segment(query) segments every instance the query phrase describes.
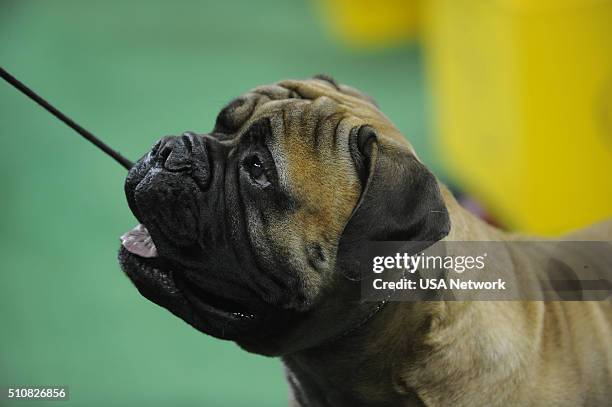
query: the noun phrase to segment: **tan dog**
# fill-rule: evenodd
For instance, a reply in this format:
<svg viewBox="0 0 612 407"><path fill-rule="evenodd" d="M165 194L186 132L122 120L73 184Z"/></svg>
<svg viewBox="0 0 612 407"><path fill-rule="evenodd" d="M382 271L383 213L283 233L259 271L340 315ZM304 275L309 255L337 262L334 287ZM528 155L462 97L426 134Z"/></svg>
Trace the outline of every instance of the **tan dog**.
<svg viewBox="0 0 612 407"><path fill-rule="evenodd" d="M213 132L204 136L191 133L163 139L131 169L125 186L130 207L142 225L125 235L119 261L141 293L207 334L235 341L248 351L283 357L296 406L607 406L612 400L612 302L398 302L383 304L354 300L359 288L351 259L369 240L454 241L520 240L483 223L460 207L445 187L420 163L409 143L365 94L325 77L302 81L285 81L255 89L230 103L220 114ZM574 240L612 240L612 222L575 234ZM536 261L526 254L515 257L516 272L535 267Z"/></svg>

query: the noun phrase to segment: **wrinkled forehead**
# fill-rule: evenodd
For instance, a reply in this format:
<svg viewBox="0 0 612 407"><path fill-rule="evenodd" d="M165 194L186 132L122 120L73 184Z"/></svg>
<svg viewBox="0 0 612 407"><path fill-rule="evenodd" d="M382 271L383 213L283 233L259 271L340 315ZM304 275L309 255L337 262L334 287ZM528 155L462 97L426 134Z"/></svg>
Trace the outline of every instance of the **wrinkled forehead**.
<svg viewBox="0 0 612 407"><path fill-rule="evenodd" d="M269 118L274 131L272 135L277 143L282 143L284 139L292 139L299 136L303 139L310 137L315 147L320 143L337 143L333 138L346 133L346 128L366 124L375 128L386 138L408 144L404 138L379 109L373 99L364 93L352 87L340 84L325 75L305 80L287 80L272 84L257 87L233 100L219 113L214 132L226 134L239 135L254 122L265 117ZM335 126L336 131L332 131L331 126Z"/></svg>
<svg viewBox="0 0 612 407"><path fill-rule="evenodd" d="M350 110L361 111L375 109L375 105L372 99L353 88L338 84L329 77L320 77L315 79L305 80L290 80L268 85L259 86L236 98L223 108L218 116L215 131L223 133L239 133L241 129L260 118L266 116L291 113L295 115L307 113L311 115L329 115L333 109L337 112ZM308 108L312 103L316 104L312 109Z"/></svg>

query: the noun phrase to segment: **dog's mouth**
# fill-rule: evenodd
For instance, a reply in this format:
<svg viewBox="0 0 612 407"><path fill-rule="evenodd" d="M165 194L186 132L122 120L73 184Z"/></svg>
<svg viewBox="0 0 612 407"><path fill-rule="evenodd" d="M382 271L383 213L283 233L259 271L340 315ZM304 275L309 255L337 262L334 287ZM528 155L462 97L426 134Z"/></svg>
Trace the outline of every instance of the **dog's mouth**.
<svg viewBox="0 0 612 407"><path fill-rule="evenodd" d="M145 258L153 258L158 257L157 249L148 231L144 225L138 224L136 227L122 235L120 238L122 245L127 251L135 255Z"/></svg>
<svg viewBox="0 0 612 407"><path fill-rule="evenodd" d="M256 314L247 309L244 305L234 300L220 296L195 284L191 283L184 275L179 274L175 276L175 282L181 291L192 305L197 308L206 310L210 312L229 319L240 320L253 320L257 319Z"/></svg>
<svg viewBox="0 0 612 407"><path fill-rule="evenodd" d="M243 303L227 296L220 292L190 278L189 273L181 269L175 264L159 255L155 244L145 225L140 224L120 237L122 246L119 255L119 259L123 270L134 283L139 291L148 299L166 308L198 329L212 335L226 339L231 338L250 329L260 321L259 314Z"/></svg>

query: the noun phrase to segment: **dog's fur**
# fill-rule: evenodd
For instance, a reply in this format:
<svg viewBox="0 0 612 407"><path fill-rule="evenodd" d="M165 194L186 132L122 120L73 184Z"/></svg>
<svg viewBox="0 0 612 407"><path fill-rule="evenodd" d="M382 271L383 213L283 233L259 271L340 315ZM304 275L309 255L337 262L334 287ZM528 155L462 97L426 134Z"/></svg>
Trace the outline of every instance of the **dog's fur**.
<svg viewBox="0 0 612 407"><path fill-rule="evenodd" d="M123 268L143 294L206 333L234 341L249 351L282 357L296 406L605 406L612 400L612 302L475 302L392 302L383 307L350 299L356 288L352 258L369 239L409 240L496 241L523 239L489 226L465 211L420 162L411 146L367 95L324 76L302 81L286 81L254 89L224 108L211 135L192 137L189 154L168 166L172 151L163 156L155 148L131 171L125 186L131 208L150 232L163 262L150 264L122 250L120 257ZM263 315L257 322L224 320L186 293L190 286L211 287ZM253 182L240 168L263 137L275 167L264 181ZM572 235L573 240L612 240L612 223L608 222ZM537 266L537 260L526 254L512 259L516 274ZM176 169L187 159L192 172L187 175ZM204 145L196 163L193 143ZM173 151L185 145L175 142Z"/></svg>

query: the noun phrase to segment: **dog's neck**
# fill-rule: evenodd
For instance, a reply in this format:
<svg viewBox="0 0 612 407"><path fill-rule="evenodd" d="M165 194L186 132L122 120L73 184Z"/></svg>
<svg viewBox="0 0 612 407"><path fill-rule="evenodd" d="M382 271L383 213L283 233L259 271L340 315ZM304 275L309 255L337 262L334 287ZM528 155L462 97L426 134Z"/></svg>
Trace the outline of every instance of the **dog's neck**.
<svg viewBox="0 0 612 407"><path fill-rule="evenodd" d="M473 315L473 323L478 323L479 310L471 304L460 302L390 302L364 325L344 336L316 347L285 356L283 360L296 405L321 406L398 405L421 406L426 404L415 389L418 383L411 384L410 377L416 377L429 369L425 364L437 350L428 342L433 330L439 330L441 326L448 332L458 332L462 329L479 329L475 326L467 327L443 326L448 321L458 321L453 315ZM450 212L452 225L448 240L503 240L503 232L488 226L461 208L449 191L442 185L442 193ZM427 377L449 383L448 378L441 378L434 374ZM457 349L457 357L462 357L461 350ZM440 360L440 368L446 361ZM511 349L513 344L505 344Z"/></svg>
<svg viewBox="0 0 612 407"><path fill-rule="evenodd" d="M393 405L406 398L414 395L398 393L394 386L392 378L394 365L399 361L406 361L406 349L410 349L410 343L418 337L421 326L428 323L423 320L404 320L411 315L419 315L405 310L407 303L389 303L365 324L346 335L318 346L283 357L287 378L297 405L302 406L360 406ZM412 327L400 333L392 328L399 326Z"/></svg>

